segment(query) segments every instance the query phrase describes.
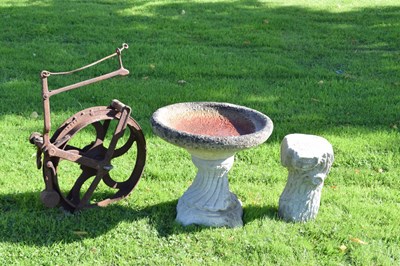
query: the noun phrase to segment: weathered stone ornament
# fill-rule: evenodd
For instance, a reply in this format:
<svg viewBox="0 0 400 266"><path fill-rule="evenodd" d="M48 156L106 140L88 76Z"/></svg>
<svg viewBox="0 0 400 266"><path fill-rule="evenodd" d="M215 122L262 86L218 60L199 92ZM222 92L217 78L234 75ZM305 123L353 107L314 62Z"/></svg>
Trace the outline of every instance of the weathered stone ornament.
<svg viewBox="0 0 400 266"><path fill-rule="evenodd" d="M192 184L179 200L177 207L177 221L184 225L196 224L219 227L223 226L232 227L243 226L242 217L243 211L241 201L229 190L228 173L234 162L234 154L238 151L256 146L266 141L273 131L273 123L268 117L257 111L241 106L226 103L206 102L193 102L191 103L180 103L171 105L158 109L153 115L151 121L154 133L170 143L184 148L191 154L194 165L198 168L198 172Z"/></svg>
<svg viewBox="0 0 400 266"><path fill-rule="evenodd" d="M281 144L281 164L288 169L288 180L283 192L280 197L279 202L279 208L278 213L280 217L286 221L297 222L305 222L316 218L320 205L321 192L323 187L324 182L329 172L334 160L334 155L332 145L325 139L319 136L302 134L292 134L285 136Z"/></svg>
<svg viewBox="0 0 400 266"><path fill-rule="evenodd" d="M243 226L242 217L243 213L242 206L236 195L229 190L228 176L228 172L231 168L234 162L234 157L233 155L225 159L217 160L205 160L192 155L192 161L199 170L192 184L179 200L177 207L177 221L184 225L195 224L199 224L209 226L221 226L234 227Z"/></svg>

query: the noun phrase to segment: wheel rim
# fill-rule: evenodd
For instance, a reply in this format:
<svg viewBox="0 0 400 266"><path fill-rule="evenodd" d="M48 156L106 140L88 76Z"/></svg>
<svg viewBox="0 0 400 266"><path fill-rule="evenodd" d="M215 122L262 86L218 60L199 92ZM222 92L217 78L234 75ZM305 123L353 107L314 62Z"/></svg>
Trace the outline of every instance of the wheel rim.
<svg viewBox="0 0 400 266"><path fill-rule="evenodd" d="M56 132L51 141L55 143L62 141L65 136L69 136L67 140L59 148L84 155L90 158L100 161L105 154L107 150L105 143L108 135L114 131L110 128L110 124L119 120L120 113L108 107L96 107L82 111L66 121ZM87 205L86 202L84 207L97 206L104 206L128 196L135 187L140 179L144 169L146 154L146 146L144 137L141 129L137 122L129 117L124 135L128 137L118 139L124 144L118 146L115 150L111 159L111 163L126 155L133 147L135 150L134 167L126 179L120 180L115 178L113 170L106 172L102 177L104 184L113 191L108 195L95 200ZM81 194L85 184L89 183L93 176L97 175L97 170L81 165L81 172L66 196L60 188L58 176L53 176L55 190L60 194L61 198L60 202L63 207L68 210L73 211L82 206L81 199ZM90 126L94 128L95 140L81 148L70 144L77 134ZM59 172L59 165L60 159L53 156L52 161L57 173ZM90 119L88 121L88 115L90 115Z"/></svg>

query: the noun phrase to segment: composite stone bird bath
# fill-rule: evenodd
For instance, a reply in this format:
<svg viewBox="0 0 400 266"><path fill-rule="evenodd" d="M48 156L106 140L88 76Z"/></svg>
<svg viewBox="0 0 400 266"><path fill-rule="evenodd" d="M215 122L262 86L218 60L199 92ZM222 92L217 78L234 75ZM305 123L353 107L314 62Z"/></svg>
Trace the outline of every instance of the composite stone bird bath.
<svg viewBox="0 0 400 266"><path fill-rule="evenodd" d="M232 104L212 102L190 102L173 104L159 109L151 117L151 122L154 133L168 142L186 149L191 154L193 163L199 169L192 184L178 201L177 210L177 221L184 225L195 224L210 226L220 226L235 227L243 225L242 218L243 210L240 200L229 190L228 173L234 162L234 154L238 151L256 146L266 141L272 133L273 124L270 118L259 112L249 108Z"/></svg>

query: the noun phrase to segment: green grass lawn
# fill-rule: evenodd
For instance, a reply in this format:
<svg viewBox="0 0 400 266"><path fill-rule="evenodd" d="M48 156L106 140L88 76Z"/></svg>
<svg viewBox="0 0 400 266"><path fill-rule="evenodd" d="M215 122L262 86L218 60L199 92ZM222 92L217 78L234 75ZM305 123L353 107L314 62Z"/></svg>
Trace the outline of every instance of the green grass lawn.
<svg viewBox="0 0 400 266"><path fill-rule="evenodd" d="M397 0L335 0L312 1L299 0L253 1L144 1L124 0L72 1L50 0L46 1L0 0L0 144L1 150L0 185L0 265L201 265L399 265L400 261L400 4ZM108 105L114 97L133 107L132 115L142 127L147 141L147 164L141 181L130 197L105 208L93 209L72 215L57 209L46 209L38 198L44 186L41 172L35 167L35 148L27 142L31 132L43 130L40 76L40 70L61 71L74 69L110 54L124 42L131 46L123 55L124 65L132 74L55 96L52 100L52 124L54 129L70 116L82 109L98 105ZM261 146L238 153L229 176L231 190L244 202L243 228L210 228L198 226L183 227L175 221L177 201L193 180L196 171L187 152L163 141L152 133L149 121L154 110L169 104L188 101L218 101L243 105L265 113L273 120L275 128L269 140ZM289 133L303 133L323 136L333 144L335 161L323 190L320 212L316 220L305 224L285 223L277 217L278 200L286 182L287 170L280 165L280 141ZM91 71L67 77L51 77L49 83L52 88L63 86L115 68L113 63L108 62Z"/></svg>

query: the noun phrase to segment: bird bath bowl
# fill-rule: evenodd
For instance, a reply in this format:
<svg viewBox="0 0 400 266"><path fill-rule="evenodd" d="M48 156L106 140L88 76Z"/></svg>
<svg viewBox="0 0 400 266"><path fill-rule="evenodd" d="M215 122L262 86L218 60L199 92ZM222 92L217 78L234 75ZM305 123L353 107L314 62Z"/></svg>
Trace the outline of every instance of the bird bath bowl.
<svg viewBox="0 0 400 266"><path fill-rule="evenodd" d="M220 226L235 227L243 225L242 218L243 211L240 200L229 190L228 173L234 162L234 154L238 151L256 146L266 141L273 131L273 124L270 118L259 112L249 108L232 104L212 102L189 102L173 104L159 109L151 117L151 122L154 133L166 141L175 145L186 149L192 156L192 160L198 171L193 183L178 201L177 210L177 221L184 225L195 224L210 226Z"/></svg>

